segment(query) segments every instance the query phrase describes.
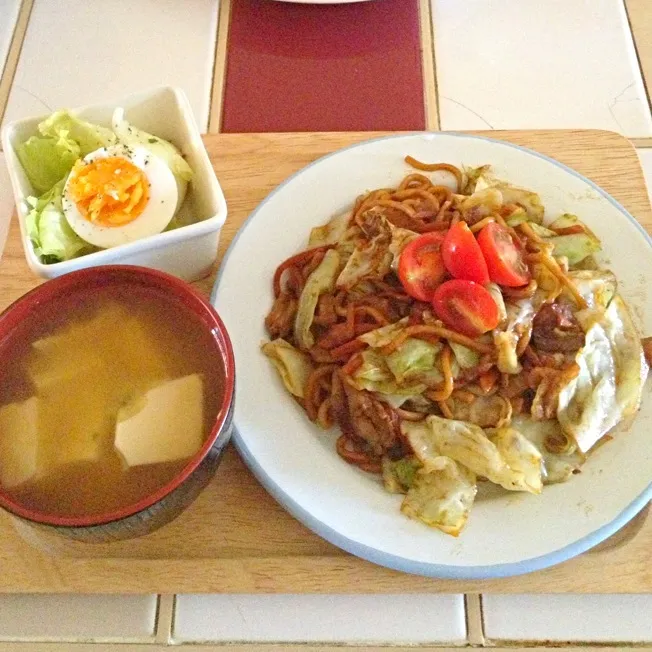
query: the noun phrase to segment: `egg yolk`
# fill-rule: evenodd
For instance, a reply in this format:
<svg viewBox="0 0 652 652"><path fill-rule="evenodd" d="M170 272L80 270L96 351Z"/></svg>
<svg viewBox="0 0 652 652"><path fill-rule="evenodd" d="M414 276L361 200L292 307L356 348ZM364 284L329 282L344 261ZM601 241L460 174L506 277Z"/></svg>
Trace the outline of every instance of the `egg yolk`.
<svg viewBox="0 0 652 652"><path fill-rule="evenodd" d="M73 169L69 185L69 192L81 215L92 223L111 227L125 225L135 220L144 210L149 200L149 183L143 171L128 160L120 157L108 157L95 160L89 163L78 162Z"/></svg>

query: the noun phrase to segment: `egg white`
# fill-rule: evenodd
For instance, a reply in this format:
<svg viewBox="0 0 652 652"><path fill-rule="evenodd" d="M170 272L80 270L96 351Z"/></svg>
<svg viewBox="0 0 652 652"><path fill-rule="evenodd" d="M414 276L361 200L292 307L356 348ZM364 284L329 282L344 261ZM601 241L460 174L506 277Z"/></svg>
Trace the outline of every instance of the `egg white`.
<svg viewBox="0 0 652 652"><path fill-rule="evenodd" d="M124 225L112 227L93 223L82 216L70 195L70 185L75 173L71 173L64 187L62 203L63 212L69 225L78 236L93 245L102 248L109 248L135 241L162 232L170 222L176 211L178 200L178 190L174 175L165 162L143 147L132 147L125 145L116 145L96 150L84 158L84 163L90 163L98 159L113 157L123 158L142 170L149 183L149 200L142 213L133 221Z"/></svg>

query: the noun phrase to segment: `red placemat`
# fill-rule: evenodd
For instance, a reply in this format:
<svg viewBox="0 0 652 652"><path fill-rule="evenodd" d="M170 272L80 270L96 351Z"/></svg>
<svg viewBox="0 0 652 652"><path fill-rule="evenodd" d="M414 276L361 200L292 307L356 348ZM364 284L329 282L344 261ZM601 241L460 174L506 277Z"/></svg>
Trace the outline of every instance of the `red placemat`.
<svg viewBox="0 0 652 652"><path fill-rule="evenodd" d="M288 3L271 0L233 0L227 52L227 61L222 130L226 132L246 132L420 130L425 128L418 0L375 0L368 2L333 5L312 5Z"/></svg>

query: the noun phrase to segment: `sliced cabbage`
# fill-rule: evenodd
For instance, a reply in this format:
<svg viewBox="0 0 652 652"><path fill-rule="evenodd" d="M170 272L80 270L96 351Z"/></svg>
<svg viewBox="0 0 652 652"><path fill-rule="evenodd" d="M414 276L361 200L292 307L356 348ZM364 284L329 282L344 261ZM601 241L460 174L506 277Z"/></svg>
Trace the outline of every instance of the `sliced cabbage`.
<svg viewBox="0 0 652 652"><path fill-rule="evenodd" d="M393 341L408 324L409 318L405 317L397 322L389 324L359 336L358 339L363 342L374 348L381 348L386 346Z"/></svg>
<svg viewBox="0 0 652 652"><path fill-rule="evenodd" d="M395 272L398 268L398 263L400 255L407 244L416 238L419 234L413 231L407 229L396 227L390 224L391 232L391 241L389 245L389 250L392 255L391 267Z"/></svg>
<svg viewBox="0 0 652 652"><path fill-rule="evenodd" d="M477 180L484 175L489 173L491 166L487 164L476 167L464 167L464 183L460 191L463 195L471 195L476 189Z"/></svg>
<svg viewBox="0 0 652 652"><path fill-rule="evenodd" d="M539 494L542 490L543 461L541 453L530 441L514 428L502 427L492 431L489 435L490 440L496 447L511 469L516 472L522 474L524 484L530 493Z"/></svg>
<svg viewBox="0 0 652 652"><path fill-rule="evenodd" d="M432 343L414 338L409 338L390 354L385 356L379 349L390 343L403 329L407 324L408 319L404 318L398 322L380 328L360 336L359 339L372 347L361 354L363 363L354 375L355 382L362 388L387 394L397 394L397 397L416 394L418 389L422 391L441 382L444 378L437 364L437 357L442 347L440 343Z"/></svg>
<svg viewBox="0 0 652 652"><path fill-rule="evenodd" d="M585 233L577 233L566 235L558 235L546 238L546 241L554 245L553 254L556 257L563 257L567 258L569 266L574 266L578 264L588 257L600 251L601 247L600 241L592 235Z"/></svg>
<svg viewBox="0 0 652 652"><path fill-rule="evenodd" d="M362 364L357 369L353 377L357 380L364 380L374 382L394 382L394 377L391 371L387 365L386 357L374 350L364 350L361 355Z"/></svg>
<svg viewBox="0 0 652 652"><path fill-rule="evenodd" d="M552 237L556 237L558 234L554 231L543 226L535 222L529 222L528 224L534 233L540 237L546 239Z"/></svg>
<svg viewBox="0 0 652 652"><path fill-rule="evenodd" d="M516 374L521 371L521 367L516 350L519 339L519 336L513 331L494 331L493 337L495 346L497 351L497 366L500 372L508 374Z"/></svg>
<svg viewBox="0 0 652 652"><path fill-rule="evenodd" d="M80 238L70 227L62 211L62 195L64 184L63 179L38 199L31 197L27 200L31 208L25 219L26 230L34 248L35 253L45 265L67 260L96 251L96 248Z"/></svg>
<svg viewBox="0 0 652 652"><path fill-rule="evenodd" d="M310 357L284 340L279 338L270 342L265 343L261 348L263 353L268 357L277 370L286 389L292 394L300 398L304 397L305 388L309 377L314 368Z"/></svg>
<svg viewBox="0 0 652 652"><path fill-rule="evenodd" d="M565 213L551 223L548 227L560 235L563 234L567 234L569 231L574 232L582 232L591 235L594 239L599 240L593 233L576 215Z"/></svg>
<svg viewBox="0 0 652 652"><path fill-rule="evenodd" d="M486 396L479 396L470 404L455 398L449 401L449 405L454 419L471 423L479 426L482 428L504 426L510 423L512 415L512 406L510 401L504 397L497 394Z"/></svg>
<svg viewBox="0 0 652 652"><path fill-rule="evenodd" d="M396 493L405 494L413 486L417 470L421 467L420 463L413 455L396 460L392 460L388 457L384 457L382 461L382 470L383 482L386 490L391 493Z"/></svg>
<svg viewBox="0 0 652 652"><path fill-rule="evenodd" d="M532 324L534 317L546 299L546 292L541 290L537 289L533 296L506 303L506 319L501 329L493 331L494 344L497 350L497 366L502 373L515 374L520 372L521 368L516 351L520 333L524 332Z"/></svg>
<svg viewBox="0 0 652 652"><path fill-rule="evenodd" d="M480 356L478 352L458 343L449 340L448 343L452 350L458 365L463 369L473 368L479 364Z"/></svg>
<svg viewBox="0 0 652 652"><path fill-rule="evenodd" d="M563 290L563 286L559 280L550 270L546 265L539 263L534 263L531 267L532 275L537 284L537 292L540 296L545 297L551 301L558 297Z"/></svg>
<svg viewBox="0 0 652 652"><path fill-rule="evenodd" d="M294 338L300 348L306 350L311 348L314 344L314 337L310 330L319 298L322 294L332 291L335 286L335 281L340 269L340 256L334 249L329 249L326 253L320 264L309 276L305 283L299 300L294 327Z"/></svg>
<svg viewBox="0 0 652 652"><path fill-rule="evenodd" d="M610 270L579 270L575 271L571 271L567 274L573 282L578 291L588 304L589 309L605 309L609 304L616 293L617 289L617 281L615 276Z"/></svg>
<svg viewBox="0 0 652 652"><path fill-rule="evenodd" d="M313 228L310 233L309 240L309 248L337 243L345 234L349 227L351 215L351 211L348 210L335 216L327 223L321 226Z"/></svg>
<svg viewBox="0 0 652 652"><path fill-rule="evenodd" d="M493 178L490 174L485 173L480 177L476 183L476 189L481 188L490 189L500 192L502 196L502 203L507 204L515 204L521 206L526 212L530 220L542 224L544 215L544 207L538 194Z"/></svg>
<svg viewBox="0 0 652 652"><path fill-rule="evenodd" d="M463 198L460 202L459 208L465 217L474 221L478 221L499 211L503 203L503 196L499 190L492 188L488 188L481 190L476 190L472 195Z"/></svg>
<svg viewBox="0 0 652 652"><path fill-rule="evenodd" d="M188 183L193 178L193 171L178 149L171 143L136 127L129 123L124 117L124 109L119 107L114 110L112 121L112 127L119 142L131 146L139 145L145 147L154 155L162 159L168 166L174 175L178 191L177 211L184 201Z"/></svg>
<svg viewBox="0 0 652 652"><path fill-rule="evenodd" d="M406 400L413 396L420 394L427 389L427 384L416 381L407 381L399 383L387 364L387 358L375 349L367 349L361 353L362 363L351 377L356 388L391 396L394 402L402 395Z"/></svg>
<svg viewBox="0 0 652 652"><path fill-rule="evenodd" d="M415 422L402 420L400 425L403 436L407 439L414 454L426 471L431 470L432 462L441 455L440 451L433 435L431 425L425 420Z"/></svg>
<svg viewBox="0 0 652 652"><path fill-rule="evenodd" d="M640 339L626 305L619 295L615 295L599 320L594 321L586 334L585 345L577 354L575 360L580 369L579 374L564 387L559 395L557 417L565 433L573 437L584 454L605 434L623 419L635 413L640 404L643 387L648 371Z"/></svg>
<svg viewBox="0 0 652 652"><path fill-rule="evenodd" d="M75 142L79 148L80 156L83 157L95 150L115 144L117 136L108 128L93 124L80 119L66 110L56 112L39 124L38 129L43 136L50 137L58 140L62 139Z"/></svg>
<svg viewBox="0 0 652 652"><path fill-rule="evenodd" d="M507 318L507 311L506 306L502 292L499 285L492 282L485 286L491 295L494 300L498 309L499 315L499 324L503 323Z"/></svg>
<svg viewBox="0 0 652 652"><path fill-rule="evenodd" d="M506 218L506 224L513 228L523 223L528 221L528 215L525 210L519 207L519 209L513 212L510 216Z"/></svg>
<svg viewBox="0 0 652 652"><path fill-rule="evenodd" d="M337 288L349 290L361 281L369 277L382 277L389 272L393 256L388 249L391 241L391 233L389 229L381 229L368 243L356 246L346 263L336 282Z"/></svg>
<svg viewBox="0 0 652 652"><path fill-rule="evenodd" d="M522 472L511 468L496 446L491 442L482 429L474 424L462 421L447 419L432 415L425 419L431 431L435 449L439 451L441 455L449 457L477 474L509 490L531 492Z"/></svg>
<svg viewBox="0 0 652 652"><path fill-rule="evenodd" d="M458 536L465 525L477 492L476 479L475 474L447 457L437 457L431 470L427 472L423 469L416 472L414 481L401 506L401 511L408 516L453 536Z"/></svg>
<svg viewBox="0 0 652 652"><path fill-rule="evenodd" d="M443 378L441 374L435 367L437 356L442 347L440 343L432 343L409 337L400 347L386 358L387 365L398 383L403 383L414 379L419 380L424 373L435 371L434 382L440 382ZM429 379L434 374L428 374Z"/></svg>
<svg viewBox="0 0 652 652"><path fill-rule="evenodd" d="M551 484L565 482L576 472L580 469L585 460L585 456L578 450L575 444L567 451L560 453L552 453L545 444L549 438L556 438L560 436L564 436L559 423L556 419L536 421L522 414L513 418L512 426L533 444L542 456L543 470L542 474L543 484Z"/></svg>

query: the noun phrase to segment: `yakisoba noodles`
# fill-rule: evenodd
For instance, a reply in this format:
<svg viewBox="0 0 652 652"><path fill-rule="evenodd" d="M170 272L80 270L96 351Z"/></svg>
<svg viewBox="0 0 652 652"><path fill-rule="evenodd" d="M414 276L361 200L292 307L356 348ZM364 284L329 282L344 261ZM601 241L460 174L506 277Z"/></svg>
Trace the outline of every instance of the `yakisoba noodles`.
<svg viewBox="0 0 652 652"><path fill-rule="evenodd" d="M264 323L271 338L262 349L277 368L285 386L315 424L325 429L338 428L335 450L347 462L368 473L381 474L388 491L404 494L403 513L456 536L465 524L481 478L510 490L540 493L544 484L564 481L579 471L589 451L616 423L637 410L647 369L641 344L612 273L599 267L599 239L575 215L547 216L538 194L495 179L488 166L466 170L447 163L425 164L408 156L405 161L416 170L393 187L372 190L356 198L351 209L311 232L307 248L279 264L273 279L274 303ZM584 372L589 356L602 375L599 393L594 378ZM594 341L607 338L610 347L594 348ZM612 419L604 420L605 400Z"/></svg>

